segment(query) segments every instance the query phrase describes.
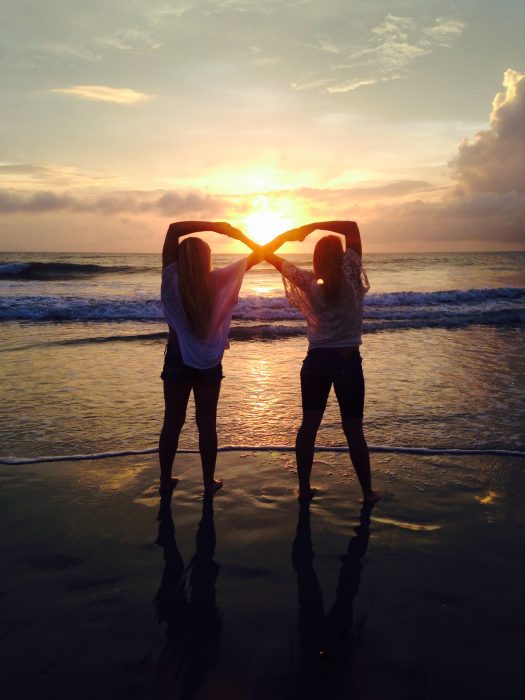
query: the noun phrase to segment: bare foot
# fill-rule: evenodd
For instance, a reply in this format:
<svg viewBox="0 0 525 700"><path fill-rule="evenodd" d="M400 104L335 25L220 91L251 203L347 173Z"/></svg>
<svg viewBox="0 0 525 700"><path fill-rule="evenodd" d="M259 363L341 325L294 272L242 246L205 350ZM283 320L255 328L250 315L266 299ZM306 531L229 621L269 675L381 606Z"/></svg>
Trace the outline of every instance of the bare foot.
<svg viewBox="0 0 525 700"><path fill-rule="evenodd" d="M376 503L380 500L380 495L373 491L371 490L363 494L363 497L361 501L364 505L372 505Z"/></svg>
<svg viewBox="0 0 525 700"><path fill-rule="evenodd" d="M170 477L170 480L161 480L159 490L160 496L165 496L170 495L180 480L176 477Z"/></svg>
<svg viewBox="0 0 525 700"><path fill-rule="evenodd" d="M313 488L310 488L306 489L299 489L297 493L299 495L297 496L299 501L309 501L313 499L317 492L317 489Z"/></svg>
<svg viewBox="0 0 525 700"><path fill-rule="evenodd" d="M207 496L212 495L222 488L223 484L223 480L216 480L214 479L211 484L205 485L204 494Z"/></svg>

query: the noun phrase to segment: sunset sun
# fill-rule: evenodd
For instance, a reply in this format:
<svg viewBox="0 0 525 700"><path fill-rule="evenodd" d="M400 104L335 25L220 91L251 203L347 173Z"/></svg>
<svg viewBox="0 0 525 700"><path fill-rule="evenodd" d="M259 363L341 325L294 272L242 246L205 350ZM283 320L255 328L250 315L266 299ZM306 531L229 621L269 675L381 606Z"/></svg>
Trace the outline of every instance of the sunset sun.
<svg viewBox="0 0 525 700"><path fill-rule="evenodd" d="M276 212L266 211L255 211L248 215L243 222L246 235L250 237L254 242L261 244L265 244L279 234L288 229L293 227L292 220Z"/></svg>

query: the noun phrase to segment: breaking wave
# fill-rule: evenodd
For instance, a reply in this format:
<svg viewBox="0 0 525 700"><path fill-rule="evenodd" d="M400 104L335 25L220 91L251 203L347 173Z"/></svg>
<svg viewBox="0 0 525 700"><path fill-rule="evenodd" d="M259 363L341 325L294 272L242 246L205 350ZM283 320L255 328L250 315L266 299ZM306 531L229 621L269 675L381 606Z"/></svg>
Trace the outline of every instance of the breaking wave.
<svg viewBox="0 0 525 700"><path fill-rule="evenodd" d="M365 299L364 332L429 327L461 327L475 324L490 325L505 325L522 324L525 320L525 288L478 289L429 292L413 292L370 294ZM126 321L145 322L163 321L159 299L139 297L110 297L92 298L56 295L13 295L0 298L0 321L51 322L122 322ZM298 311L289 305L284 297L249 296L240 299L235 309L232 337L250 337L277 338L304 333L304 319Z"/></svg>
<svg viewBox="0 0 525 700"><path fill-rule="evenodd" d="M78 279L107 274L132 274L148 269L132 266L107 266L95 264L80 264L55 262L51 263L43 262L14 262L0 264L0 279L7 280L49 280Z"/></svg>

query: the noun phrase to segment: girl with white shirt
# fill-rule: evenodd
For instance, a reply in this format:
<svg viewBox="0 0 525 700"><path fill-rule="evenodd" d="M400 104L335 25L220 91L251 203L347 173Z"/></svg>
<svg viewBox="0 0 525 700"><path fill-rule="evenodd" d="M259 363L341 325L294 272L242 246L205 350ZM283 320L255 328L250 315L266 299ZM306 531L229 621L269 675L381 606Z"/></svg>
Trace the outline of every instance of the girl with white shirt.
<svg viewBox="0 0 525 700"><path fill-rule="evenodd" d="M278 237L262 248L250 240L239 230L224 222L183 221L170 224L167 232L162 253L162 272L161 299L164 316L170 328L162 374L165 406L164 421L159 440L160 477L160 493L169 495L179 479L172 478L173 463L177 450L180 433L185 421L187 404L193 389L205 494L213 494L224 485L222 481L214 478L217 448L216 415L222 377L222 356L228 345L228 337L232 315L245 272L262 259L264 250L270 254L289 238ZM217 232L244 243L254 251L240 260L220 269L211 270L211 250L206 242L194 236L179 242L183 236L207 231Z"/></svg>

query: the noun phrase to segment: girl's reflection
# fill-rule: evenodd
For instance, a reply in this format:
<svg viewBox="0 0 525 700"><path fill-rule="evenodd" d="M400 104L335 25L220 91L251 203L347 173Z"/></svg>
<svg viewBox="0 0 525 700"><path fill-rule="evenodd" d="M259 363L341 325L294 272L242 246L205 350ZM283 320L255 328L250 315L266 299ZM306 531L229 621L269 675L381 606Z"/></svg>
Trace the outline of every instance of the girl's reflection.
<svg viewBox="0 0 525 700"><path fill-rule="evenodd" d="M321 589L313 565L314 555L311 536L309 502L301 502L299 508L299 515L296 534L292 551L292 561L297 577L299 611L298 622L300 657L296 688L300 698L313 697L317 692L327 693L335 678L333 672L326 676L323 660L337 661L349 640L353 622L353 603L359 587L363 558L367 549L370 532L370 517L373 506L365 504L361 511L359 524L355 529L355 536L350 539L346 552L341 557L341 563L335 601L329 613L325 616ZM348 676L348 664L345 662L346 674ZM321 682L321 687L315 687Z"/></svg>
<svg viewBox="0 0 525 700"><path fill-rule="evenodd" d="M213 515L213 496L208 496L203 499L202 517L196 535L196 552L186 569L176 543L174 526L169 500L162 499L158 517L159 523L157 543L163 548L165 565L159 590L155 598L158 619L167 623L167 645L161 657L161 666L169 671L171 682L179 687L183 697L193 697L205 675L217 658L221 633L221 616L216 604L216 581L221 567L213 561L216 543Z"/></svg>

